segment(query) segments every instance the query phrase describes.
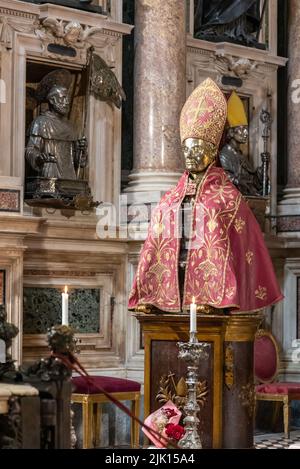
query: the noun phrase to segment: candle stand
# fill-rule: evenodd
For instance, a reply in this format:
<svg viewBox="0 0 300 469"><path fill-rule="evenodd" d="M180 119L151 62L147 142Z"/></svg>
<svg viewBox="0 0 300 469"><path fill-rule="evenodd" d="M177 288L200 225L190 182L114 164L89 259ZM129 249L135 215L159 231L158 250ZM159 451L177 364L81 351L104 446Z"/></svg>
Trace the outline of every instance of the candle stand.
<svg viewBox="0 0 300 469"><path fill-rule="evenodd" d="M198 429L199 418L197 416L200 409L197 401L198 368L200 359L207 359L208 355L206 349L210 344L198 341L195 331L191 331L190 334L189 342L178 342L179 352L178 357L186 362L187 362L187 377L186 382L188 389L187 403L184 408L186 416L183 422L185 430L185 435L178 441L178 446L183 449L201 449L202 445Z"/></svg>

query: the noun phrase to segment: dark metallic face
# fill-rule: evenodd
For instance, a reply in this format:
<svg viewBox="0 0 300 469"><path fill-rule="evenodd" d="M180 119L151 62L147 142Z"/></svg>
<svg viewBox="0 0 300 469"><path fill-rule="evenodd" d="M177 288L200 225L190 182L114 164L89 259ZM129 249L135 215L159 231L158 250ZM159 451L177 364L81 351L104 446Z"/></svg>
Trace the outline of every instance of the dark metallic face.
<svg viewBox="0 0 300 469"><path fill-rule="evenodd" d="M64 116L68 114L70 107L70 102L68 90L65 88L58 87L52 94L50 98L49 97L49 102L51 105L54 111Z"/></svg>
<svg viewBox="0 0 300 469"><path fill-rule="evenodd" d="M182 148L185 160L186 169L191 172L195 173L202 172L212 163L216 156L216 153L209 144L200 139L188 138L183 143Z"/></svg>
<svg viewBox="0 0 300 469"><path fill-rule="evenodd" d="M238 143L243 144L247 143L249 134L248 127L249 126L238 126L233 128L233 137Z"/></svg>

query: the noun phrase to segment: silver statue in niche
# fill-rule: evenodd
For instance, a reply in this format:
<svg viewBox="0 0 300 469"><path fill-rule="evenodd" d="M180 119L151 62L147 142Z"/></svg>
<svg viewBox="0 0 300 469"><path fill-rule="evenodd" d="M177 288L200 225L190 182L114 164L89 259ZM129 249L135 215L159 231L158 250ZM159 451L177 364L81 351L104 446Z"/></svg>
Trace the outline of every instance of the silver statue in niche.
<svg viewBox="0 0 300 469"><path fill-rule="evenodd" d="M85 104L83 137L79 137L76 127L68 117L71 104L72 75L67 69L58 69L47 74L41 81L36 90L30 89L29 97L32 109L44 103L48 103L48 108L40 113L29 126L28 137L25 153L27 165L25 198L28 205L58 208L68 208L84 210L88 210L100 204L93 201L86 177L88 158L88 146L86 137L87 109L88 97L92 94L98 100L105 101L111 105L120 108L122 103L126 98L124 91L115 75L102 58L93 53L93 48L90 47L86 66L87 76L87 87L85 97Z"/></svg>
<svg viewBox="0 0 300 469"><path fill-rule="evenodd" d="M87 141L85 137L79 139L74 125L67 117L70 109L70 101L69 90L71 82L71 74L65 70L57 70L47 75L41 82L36 94L40 101L47 100L49 109L41 114L33 121L29 130L29 138L26 149L26 158L31 167L39 176L48 178L69 179L73 180L77 179L77 171L78 167L84 168L87 164Z"/></svg>
<svg viewBox="0 0 300 469"><path fill-rule="evenodd" d="M88 159L88 148L86 136L80 137L73 122L68 117L71 104L70 93L72 82L72 75L67 69L58 69L46 74L35 90L31 90L33 100L38 106L48 104L48 109L44 110L34 119L29 128L27 135L28 139L25 151L27 166L25 198L27 203L34 206L44 206L54 208L68 208L84 210L88 210L99 204L93 201L89 187L84 174Z"/></svg>

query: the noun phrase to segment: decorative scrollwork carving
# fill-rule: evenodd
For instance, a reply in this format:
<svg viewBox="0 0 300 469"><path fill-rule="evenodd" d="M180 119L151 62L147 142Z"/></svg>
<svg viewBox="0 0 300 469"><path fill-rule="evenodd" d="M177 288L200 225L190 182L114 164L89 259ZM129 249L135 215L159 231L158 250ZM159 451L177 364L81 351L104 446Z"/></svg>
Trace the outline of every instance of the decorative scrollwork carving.
<svg viewBox="0 0 300 469"><path fill-rule="evenodd" d="M233 344L228 344L225 349L225 384L228 389L231 389L234 383L234 364L233 366L234 360L234 351L232 345Z"/></svg>
<svg viewBox="0 0 300 469"><path fill-rule="evenodd" d="M247 383L246 385L242 386L240 391L239 394L239 398L243 407L246 407L248 415L249 420L253 418L254 414L255 404L255 389L253 384L251 383Z"/></svg>

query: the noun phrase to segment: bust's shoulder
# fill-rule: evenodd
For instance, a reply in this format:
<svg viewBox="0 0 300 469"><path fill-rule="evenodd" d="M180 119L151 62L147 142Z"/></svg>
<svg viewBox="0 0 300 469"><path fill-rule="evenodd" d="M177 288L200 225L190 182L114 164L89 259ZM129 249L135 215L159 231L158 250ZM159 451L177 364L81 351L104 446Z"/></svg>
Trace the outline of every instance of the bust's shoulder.
<svg viewBox="0 0 300 469"><path fill-rule="evenodd" d="M231 181L227 173L222 166L214 166L209 169L209 171L207 179L207 184L212 185L210 184L215 184L220 185L224 187L226 186L227 188L232 190L240 194L240 193L236 187Z"/></svg>
<svg viewBox="0 0 300 469"><path fill-rule="evenodd" d="M28 134L36 136L45 137L45 133L47 133L48 135L49 126L51 126L51 118L45 113L43 113L36 117L32 122L29 127Z"/></svg>

